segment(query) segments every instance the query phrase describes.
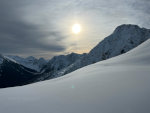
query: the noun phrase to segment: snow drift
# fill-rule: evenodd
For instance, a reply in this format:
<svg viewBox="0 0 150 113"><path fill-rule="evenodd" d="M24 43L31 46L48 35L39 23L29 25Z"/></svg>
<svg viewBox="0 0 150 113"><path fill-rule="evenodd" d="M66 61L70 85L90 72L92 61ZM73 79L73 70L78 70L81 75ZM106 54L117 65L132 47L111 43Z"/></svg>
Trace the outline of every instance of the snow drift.
<svg viewBox="0 0 150 113"><path fill-rule="evenodd" d="M20 87L12 88L0 89L0 109L2 113L149 113L150 111L150 79L150 40L148 40L136 48L122 55L112 58L111 59L87 66L64 76L58 78Z"/></svg>

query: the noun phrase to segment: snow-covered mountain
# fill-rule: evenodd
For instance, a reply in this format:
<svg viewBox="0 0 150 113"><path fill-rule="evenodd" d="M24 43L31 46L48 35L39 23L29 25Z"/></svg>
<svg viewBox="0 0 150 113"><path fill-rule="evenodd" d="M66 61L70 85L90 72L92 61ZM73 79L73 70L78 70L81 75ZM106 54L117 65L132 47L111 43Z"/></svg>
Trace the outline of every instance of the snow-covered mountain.
<svg viewBox="0 0 150 113"><path fill-rule="evenodd" d="M78 54L72 53L68 55L63 55L57 56L51 59L49 62L43 59L44 58L37 59L31 56L26 58L23 58L18 56L14 56L8 55L6 56L0 55L0 88L16 86L21 85L29 84L34 82L41 81L41 76L45 78L45 74L41 72L47 72L53 74L59 70L60 70L68 66L73 63L78 59L85 55L85 54L82 55ZM53 78L54 78L52 74L50 77Z"/></svg>
<svg viewBox="0 0 150 113"><path fill-rule="evenodd" d="M43 67L44 66L48 63L47 62L44 58L37 59L32 56L26 57L28 58L24 58L17 56L7 55L7 57L14 60L18 63L26 67L36 71L39 72L40 72Z"/></svg>
<svg viewBox="0 0 150 113"><path fill-rule="evenodd" d="M96 62L108 59L122 54L127 52L136 47L145 41L150 38L150 31L149 29L141 28L139 26L135 25L132 25L128 24L130 25L122 25L116 28L112 34L111 35L107 37L102 41L95 47L86 55L83 57L79 59L74 63L66 68L60 71L62 72L58 71L59 72L55 73L56 78L57 76L61 76L63 75L71 72L82 67L86 66L90 64L96 63Z"/></svg>
<svg viewBox="0 0 150 113"><path fill-rule="evenodd" d="M59 77L58 72L63 72L61 71L74 63L78 60L82 58L87 54L83 53L85 54L81 54L71 53L72 54L64 55L56 56L54 57L50 60L49 61L43 68L42 71L43 72L40 77L36 77L38 78L32 81L35 82L40 81L48 79L55 78L57 74L57 77Z"/></svg>
<svg viewBox="0 0 150 113"><path fill-rule="evenodd" d="M66 68L67 67L73 63L77 60L84 56L86 54L80 55L82 54L70 53L72 54L64 55L56 56L54 57L49 61L44 69L46 69L46 71L52 71L50 70L57 71L63 69L61 68Z"/></svg>
<svg viewBox="0 0 150 113"><path fill-rule="evenodd" d="M28 81L32 79L37 77L40 73L37 73L37 71L33 70L22 65L11 58L10 58L6 56L0 55L0 88L11 87L20 85L24 85L28 83Z"/></svg>
<svg viewBox="0 0 150 113"><path fill-rule="evenodd" d="M0 91L0 109L2 113L149 113L150 111L150 77L150 39L145 42L136 48L122 55L103 61L90 65L73 72L62 77L33 84L21 87L2 89Z"/></svg>
<svg viewBox="0 0 150 113"><path fill-rule="evenodd" d="M113 33L109 36L107 37L102 41L94 48L90 51L88 55L84 58L84 62L82 59L82 63L84 63L84 65L90 64L94 62L99 62L97 61L105 60L112 57L125 53L132 49L136 47L145 41L150 38L150 30L148 29L138 27L140 26L134 25L122 25L118 27L117 27Z"/></svg>

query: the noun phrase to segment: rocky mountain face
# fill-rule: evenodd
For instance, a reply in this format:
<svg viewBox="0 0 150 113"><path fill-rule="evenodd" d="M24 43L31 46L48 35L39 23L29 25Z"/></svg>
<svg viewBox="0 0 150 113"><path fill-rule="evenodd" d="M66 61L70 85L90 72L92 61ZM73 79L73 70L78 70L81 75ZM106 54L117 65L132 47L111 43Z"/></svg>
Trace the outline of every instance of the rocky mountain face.
<svg viewBox="0 0 150 113"><path fill-rule="evenodd" d="M23 58L16 56L4 56L0 55L0 87L7 87L21 85L27 84L31 83L50 79L62 76L85 66L104 60L120 55L127 52L136 47L145 41L150 38L150 30L148 29L138 27L140 26L134 25L122 25L118 27L117 27L111 35L107 37L103 40L88 53L86 54L80 54L72 53L68 55L62 55L53 57L51 60L47 61L42 58L41 59L37 59L33 57Z"/></svg>

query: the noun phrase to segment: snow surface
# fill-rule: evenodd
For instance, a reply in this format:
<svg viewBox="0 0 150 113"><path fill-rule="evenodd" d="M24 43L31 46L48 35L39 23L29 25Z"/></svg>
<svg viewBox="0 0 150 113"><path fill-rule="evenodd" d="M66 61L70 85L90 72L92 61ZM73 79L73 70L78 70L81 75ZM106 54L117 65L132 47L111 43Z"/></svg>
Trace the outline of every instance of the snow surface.
<svg viewBox="0 0 150 113"><path fill-rule="evenodd" d="M150 54L149 49L150 51L150 40L147 40L146 42L134 49L124 54L110 59L105 61L99 62L95 64L87 66L64 76L56 79L44 81L42 82L20 87L12 88L0 89L0 112L5 113L150 113Z"/></svg>

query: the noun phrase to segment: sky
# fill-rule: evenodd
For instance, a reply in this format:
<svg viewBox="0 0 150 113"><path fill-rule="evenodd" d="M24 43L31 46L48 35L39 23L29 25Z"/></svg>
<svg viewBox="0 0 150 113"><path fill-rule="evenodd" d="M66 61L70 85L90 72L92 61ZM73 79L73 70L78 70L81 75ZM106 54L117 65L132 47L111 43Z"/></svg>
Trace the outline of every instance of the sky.
<svg viewBox="0 0 150 113"><path fill-rule="evenodd" d="M146 28L150 28L150 0L0 0L0 53L6 55L17 55L25 57L30 56L34 56L38 58L43 57L47 59L51 58L56 55L67 54L74 52L79 53L83 53L88 52L102 40L113 32L116 27L122 24L135 24ZM75 23L81 24L82 30L78 35L73 34L71 30Z"/></svg>

